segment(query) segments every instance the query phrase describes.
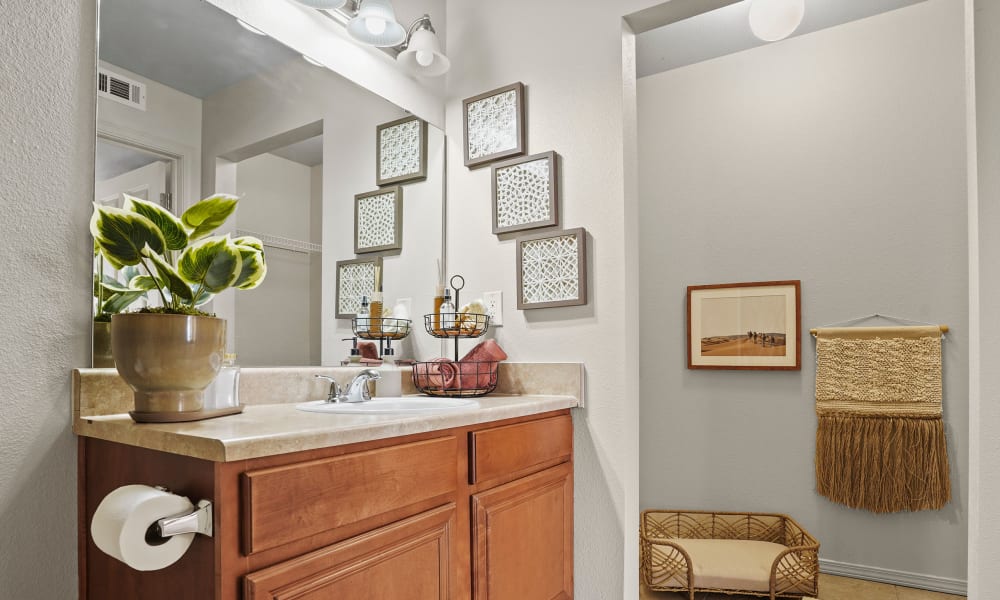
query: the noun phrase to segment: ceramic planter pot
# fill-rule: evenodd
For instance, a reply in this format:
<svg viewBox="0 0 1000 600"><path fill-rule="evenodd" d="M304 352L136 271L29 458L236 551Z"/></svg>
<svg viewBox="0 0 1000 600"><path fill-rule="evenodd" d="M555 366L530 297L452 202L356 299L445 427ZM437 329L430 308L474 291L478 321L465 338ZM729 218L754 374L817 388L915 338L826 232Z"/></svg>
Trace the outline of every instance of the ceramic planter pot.
<svg viewBox="0 0 1000 600"><path fill-rule="evenodd" d="M96 368L106 368L115 366L111 345L111 322L104 322L94 321L93 326L93 362L92 366Z"/></svg>
<svg viewBox="0 0 1000 600"><path fill-rule="evenodd" d="M203 392L216 376L223 361L225 343L226 321L215 317L141 313L113 314L111 332L112 350L118 372L134 391L135 409L131 416L137 421L160 421L165 414L194 413L203 409Z"/></svg>

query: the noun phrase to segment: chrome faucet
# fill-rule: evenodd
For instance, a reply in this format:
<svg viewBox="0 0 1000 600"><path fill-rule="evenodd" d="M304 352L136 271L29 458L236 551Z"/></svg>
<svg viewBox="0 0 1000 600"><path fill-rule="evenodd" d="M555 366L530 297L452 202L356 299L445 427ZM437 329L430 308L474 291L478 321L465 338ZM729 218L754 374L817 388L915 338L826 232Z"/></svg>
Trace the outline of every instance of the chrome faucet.
<svg viewBox="0 0 1000 600"><path fill-rule="evenodd" d="M369 402L371 398L367 383L372 380L378 380L381 376L379 372L373 369L365 369L354 378L349 387L346 397L343 402L352 403Z"/></svg>
<svg viewBox="0 0 1000 600"><path fill-rule="evenodd" d="M325 400L326 403L331 403L346 402L347 398L342 392L341 386L339 384L333 377L316 374L316 378L328 380L330 382L330 386L327 398Z"/></svg>

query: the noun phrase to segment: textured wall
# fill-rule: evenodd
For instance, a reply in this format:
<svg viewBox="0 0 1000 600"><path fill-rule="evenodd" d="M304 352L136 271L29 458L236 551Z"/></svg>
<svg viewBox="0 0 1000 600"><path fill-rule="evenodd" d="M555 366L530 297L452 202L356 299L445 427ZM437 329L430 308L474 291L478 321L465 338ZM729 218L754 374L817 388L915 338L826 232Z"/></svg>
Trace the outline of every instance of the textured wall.
<svg viewBox="0 0 1000 600"><path fill-rule="evenodd" d="M913 6L639 80L642 322L649 324L642 341L641 505L786 512L795 516L820 539L822 559L960 580L966 575L968 453L968 311L963 24L961 2L930 0ZM952 326L944 344L944 402L954 498L944 510L879 516L834 504L815 494L813 464L816 419L814 414L815 346L807 332L802 337L802 369L798 372L697 371L685 369L685 287L690 284L802 279L802 329L878 312Z"/></svg>
<svg viewBox="0 0 1000 600"><path fill-rule="evenodd" d="M76 597L76 445L70 429L70 370L89 361L90 317L88 303L91 251L86 231L93 191L93 157L95 121L94 50L95 2L37 2L33 0L3 0L0 5L4 20L0 48L0 179L0 254L5 272L0 290L0 382L0 597L21 600L67 599Z"/></svg>
<svg viewBox="0 0 1000 600"><path fill-rule="evenodd" d="M578 598L637 598L638 442L636 299L634 191L629 189L630 117L634 100L628 96L635 68L623 70L623 57L630 61L631 42L622 36L622 16L652 3L647 2L549 1L516 0L505 2L448 2L448 49L453 62L448 78L447 132L448 136L448 271L465 275L467 286L463 299L496 289L504 292L504 325L494 333L513 361L564 360L587 363L587 408L574 411L576 462L575 590ZM557 151L561 156L561 227L584 227L589 231L590 297L587 306L516 311L515 235L491 235L490 168L470 170L463 166L462 99L518 80L526 85L528 152Z"/></svg>

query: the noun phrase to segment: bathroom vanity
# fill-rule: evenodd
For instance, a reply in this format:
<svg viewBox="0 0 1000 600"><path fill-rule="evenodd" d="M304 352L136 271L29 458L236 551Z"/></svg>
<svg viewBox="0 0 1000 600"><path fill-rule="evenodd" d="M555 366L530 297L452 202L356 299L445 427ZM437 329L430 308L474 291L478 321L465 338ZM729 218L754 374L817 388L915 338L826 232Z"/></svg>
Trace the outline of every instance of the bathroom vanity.
<svg viewBox="0 0 1000 600"><path fill-rule="evenodd" d="M481 398L478 409L414 415L365 415L319 414L295 410L293 402L322 397L324 385L311 379L317 372L341 378L348 369L246 369L241 382L241 396L248 405L242 414L187 424L134 424L121 410L129 394L113 370L86 369L74 372L74 428L79 438L79 533L80 595L81 599L128 598L266 599L279 598L491 599L572 598L573 454L571 408L579 405L583 396L582 364L501 364L500 393ZM98 550L89 533L89 523L100 501L111 491L126 484L161 485L192 500L212 500L214 537L198 535L178 562L159 571L137 571Z"/></svg>

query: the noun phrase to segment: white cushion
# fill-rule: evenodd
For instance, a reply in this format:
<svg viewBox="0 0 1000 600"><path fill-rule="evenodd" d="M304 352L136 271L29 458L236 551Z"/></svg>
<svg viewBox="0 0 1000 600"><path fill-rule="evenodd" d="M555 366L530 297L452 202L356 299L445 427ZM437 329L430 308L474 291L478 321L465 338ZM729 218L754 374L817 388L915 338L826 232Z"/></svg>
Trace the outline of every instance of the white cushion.
<svg viewBox="0 0 1000 600"><path fill-rule="evenodd" d="M769 542L744 540L687 539L672 539L671 541L684 549L691 557L694 580L694 586L698 588L768 592L770 588L770 577L772 565L777 557L789 548L783 545Z"/></svg>

